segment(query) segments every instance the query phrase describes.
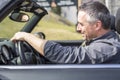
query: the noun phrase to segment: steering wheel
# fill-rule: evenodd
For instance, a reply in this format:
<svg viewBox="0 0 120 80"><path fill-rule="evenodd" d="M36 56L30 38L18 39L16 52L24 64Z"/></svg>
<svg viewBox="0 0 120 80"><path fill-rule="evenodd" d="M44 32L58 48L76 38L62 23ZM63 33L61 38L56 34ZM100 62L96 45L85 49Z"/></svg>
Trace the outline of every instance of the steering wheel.
<svg viewBox="0 0 120 80"><path fill-rule="evenodd" d="M30 60L32 59L30 59L28 60L27 56L30 55L31 55L31 58L33 58L34 62L35 61L35 57L34 52L32 48L27 42L23 41L17 41L15 44L17 54L19 55L21 62L21 64L30 64ZM34 63L32 62L31 62L32 64Z"/></svg>
<svg viewBox="0 0 120 80"><path fill-rule="evenodd" d="M20 58L21 64L44 64L45 62L44 56L43 58L39 53L36 53L38 52L34 50L27 42L23 41L17 41L15 44L16 50L17 55L18 54Z"/></svg>

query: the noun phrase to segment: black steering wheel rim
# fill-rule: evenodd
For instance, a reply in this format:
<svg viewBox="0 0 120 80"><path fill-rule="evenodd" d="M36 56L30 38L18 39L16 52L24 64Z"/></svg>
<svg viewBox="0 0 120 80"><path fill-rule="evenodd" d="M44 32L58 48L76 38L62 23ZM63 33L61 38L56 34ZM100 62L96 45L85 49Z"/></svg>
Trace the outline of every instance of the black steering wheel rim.
<svg viewBox="0 0 120 80"><path fill-rule="evenodd" d="M34 53L31 47L27 42L23 41L18 41L15 43L16 49L16 51L20 58L21 62L21 64L28 64L27 59L25 55L26 51L25 53L24 49L26 46L27 50L28 48L31 53ZM25 47L24 48L24 46L25 46Z"/></svg>
<svg viewBox="0 0 120 80"><path fill-rule="evenodd" d="M16 51L20 58L21 62L21 64L27 64L26 58L24 52L22 51L23 45L23 41L18 41L15 43L16 49Z"/></svg>
<svg viewBox="0 0 120 80"><path fill-rule="evenodd" d="M45 64L46 62L45 61L48 61L42 56L40 54L36 53L36 51L34 51L34 49L26 42L25 41L18 41L15 43L15 47L16 47L16 52L18 56L20 57L20 61L22 62L20 64ZM29 57L30 59L28 59L28 57L26 56L26 53L28 52L29 54L32 54L32 57ZM26 51L24 51L24 48L28 49L27 52ZM30 60L32 61L30 62ZM31 60L32 59L32 60Z"/></svg>

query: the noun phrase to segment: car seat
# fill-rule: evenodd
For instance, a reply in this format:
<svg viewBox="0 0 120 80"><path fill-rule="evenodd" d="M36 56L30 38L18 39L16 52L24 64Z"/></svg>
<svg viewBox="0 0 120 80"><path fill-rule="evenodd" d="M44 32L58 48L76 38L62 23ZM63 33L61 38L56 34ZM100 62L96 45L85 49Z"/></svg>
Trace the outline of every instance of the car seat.
<svg viewBox="0 0 120 80"><path fill-rule="evenodd" d="M120 34L120 9L119 7L116 13L115 26L116 31Z"/></svg>
<svg viewBox="0 0 120 80"><path fill-rule="evenodd" d="M115 24L115 16L113 15L111 15L111 22L110 26L112 30L116 31Z"/></svg>

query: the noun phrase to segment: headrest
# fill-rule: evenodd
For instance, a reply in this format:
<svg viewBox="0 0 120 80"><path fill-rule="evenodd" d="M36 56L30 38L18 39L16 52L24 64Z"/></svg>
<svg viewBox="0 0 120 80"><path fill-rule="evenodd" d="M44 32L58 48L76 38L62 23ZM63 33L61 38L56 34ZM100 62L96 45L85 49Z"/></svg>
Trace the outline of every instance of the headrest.
<svg viewBox="0 0 120 80"><path fill-rule="evenodd" d="M115 25L116 30L120 35L120 9L119 7L116 14Z"/></svg>
<svg viewBox="0 0 120 80"><path fill-rule="evenodd" d="M115 16L113 15L111 15L111 22L110 26L112 30L116 31L115 24Z"/></svg>

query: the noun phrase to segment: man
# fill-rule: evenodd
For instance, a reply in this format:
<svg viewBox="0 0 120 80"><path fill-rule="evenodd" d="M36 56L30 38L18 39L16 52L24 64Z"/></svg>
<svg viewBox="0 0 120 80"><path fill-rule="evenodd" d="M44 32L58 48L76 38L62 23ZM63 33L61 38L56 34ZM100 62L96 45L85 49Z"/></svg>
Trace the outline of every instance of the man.
<svg viewBox="0 0 120 80"><path fill-rule="evenodd" d="M106 6L99 2L90 2L82 4L79 8L78 15L78 22L77 29L83 36L85 40L86 41L84 46L75 47L71 46L64 47L57 43L46 40L41 39L37 37L32 34L24 32L19 32L15 34L11 40L13 41L20 40L26 41L42 55L48 59L49 60L56 63L75 63L80 64L78 63L85 64L91 64L110 63L120 63L120 41L119 37L115 32L110 29L110 14Z"/></svg>

